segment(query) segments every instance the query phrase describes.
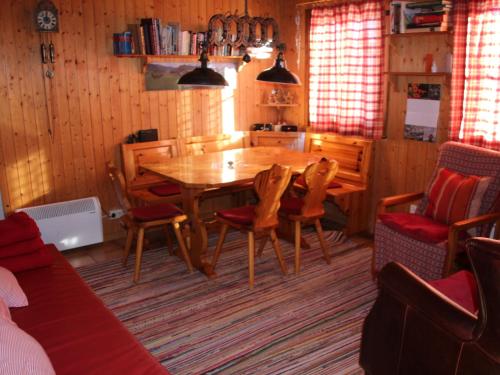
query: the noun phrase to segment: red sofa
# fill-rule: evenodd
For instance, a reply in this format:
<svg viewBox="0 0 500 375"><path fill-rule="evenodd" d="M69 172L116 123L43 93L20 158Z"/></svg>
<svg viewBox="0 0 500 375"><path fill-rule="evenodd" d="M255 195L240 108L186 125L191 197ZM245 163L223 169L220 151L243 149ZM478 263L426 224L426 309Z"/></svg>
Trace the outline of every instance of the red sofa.
<svg viewBox="0 0 500 375"><path fill-rule="evenodd" d="M104 305L83 281L58 250L52 245L46 245L47 249L54 258L53 264L49 266L18 272L15 275L29 302L29 306L11 309L12 318L18 326L32 336L42 345L50 359L57 374L86 374L169 374L158 362L126 329L116 317Z"/></svg>

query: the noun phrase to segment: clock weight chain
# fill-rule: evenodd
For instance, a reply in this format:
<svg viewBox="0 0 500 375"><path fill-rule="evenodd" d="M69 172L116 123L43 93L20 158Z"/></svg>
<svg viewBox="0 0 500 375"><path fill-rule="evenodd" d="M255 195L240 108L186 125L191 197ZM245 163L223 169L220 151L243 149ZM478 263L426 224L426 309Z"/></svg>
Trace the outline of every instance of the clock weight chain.
<svg viewBox="0 0 500 375"><path fill-rule="evenodd" d="M41 33L40 36L41 64L44 89L45 105L46 103L48 122L46 127L52 142L54 141L55 133L55 119L54 115L55 111L55 104L52 96L53 88L53 80L55 77L55 48L53 42L49 39L49 35L45 33Z"/></svg>

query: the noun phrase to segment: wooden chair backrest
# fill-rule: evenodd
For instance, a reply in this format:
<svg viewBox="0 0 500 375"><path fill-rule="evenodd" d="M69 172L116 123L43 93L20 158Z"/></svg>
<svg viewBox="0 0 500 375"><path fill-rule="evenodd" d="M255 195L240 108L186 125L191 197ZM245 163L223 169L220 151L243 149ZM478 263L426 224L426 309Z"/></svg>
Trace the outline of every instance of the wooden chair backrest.
<svg viewBox="0 0 500 375"><path fill-rule="evenodd" d="M301 214L305 217L323 216L324 212L323 202L325 199L328 186L335 176L339 168L336 160L330 161L324 157L322 160L307 167L303 174L307 189Z"/></svg>
<svg viewBox="0 0 500 375"><path fill-rule="evenodd" d="M112 162L108 161L106 164L106 169L114 188L116 196L121 207L123 209L126 211L130 210L132 206L131 205L127 195L125 178L124 178L123 174Z"/></svg>
<svg viewBox="0 0 500 375"><path fill-rule="evenodd" d="M291 168L275 164L269 169L258 173L255 178L254 183L254 189L259 197L259 201L256 207L256 215L253 226L255 231L274 227L278 225L278 212L280 205L280 199L290 182L292 173Z"/></svg>
<svg viewBox="0 0 500 375"><path fill-rule="evenodd" d="M242 148L246 147L247 141L247 136L245 132L238 132L231 134L222 134L206 136L196 136L180 139L179 140L182 154L186 156L197 155L202 155L206 153Z"/></svg>
<svg viewBox="0 0 500 375"><path fill-rule="evenodd" d="M337 160L339 169L336 177L341 180L358 185L366 185L368 181L371 164L372 141L360 138L342 136L330 134L324 134L306 133L306 139L305 152L309 152L318 154L329 159Z"/></svg>
<svg viewBox="0 0 500 375"><path fill-rule="evenodd" d="M125 144L121 145L122 153L123 166L127 188L131 190L144 188L153 184L161 182L163 179L155 174L139 172L139 165L147 163L158 163L167 162L171 158L179 156L178 147L178 143L176 139L167 139L158 141L144 142L129 144Z"/></svg>

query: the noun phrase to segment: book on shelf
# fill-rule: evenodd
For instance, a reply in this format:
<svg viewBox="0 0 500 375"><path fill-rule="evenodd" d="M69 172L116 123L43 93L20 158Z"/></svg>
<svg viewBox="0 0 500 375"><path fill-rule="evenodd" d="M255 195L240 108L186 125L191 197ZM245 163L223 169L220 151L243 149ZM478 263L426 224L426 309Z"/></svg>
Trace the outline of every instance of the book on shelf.
<svg viewBox="0 0 500 375"><path fill-rule="evenodd" d="M114 33L113 36L113 52L115 55L132 54L132 34L129 32L125 32L121 33Z"/></svg>

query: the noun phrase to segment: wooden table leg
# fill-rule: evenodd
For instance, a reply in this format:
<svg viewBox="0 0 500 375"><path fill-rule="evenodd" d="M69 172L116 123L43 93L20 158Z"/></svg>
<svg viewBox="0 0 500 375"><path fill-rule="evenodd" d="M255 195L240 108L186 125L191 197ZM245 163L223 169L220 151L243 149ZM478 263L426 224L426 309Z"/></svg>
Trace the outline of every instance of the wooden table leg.
<svg viewBox="0 0 500 375"><path fill-rule="evenodd" d="M183 208L190 221L190 246L189 253L193 266L209 277L215 277L216 275L212 268L211 264L205 260L208 248L208 238L205 224L200 217L200 198L204 190L202 189L190 188L186 188L182 186L181 191L183 202Z"/></svg>

